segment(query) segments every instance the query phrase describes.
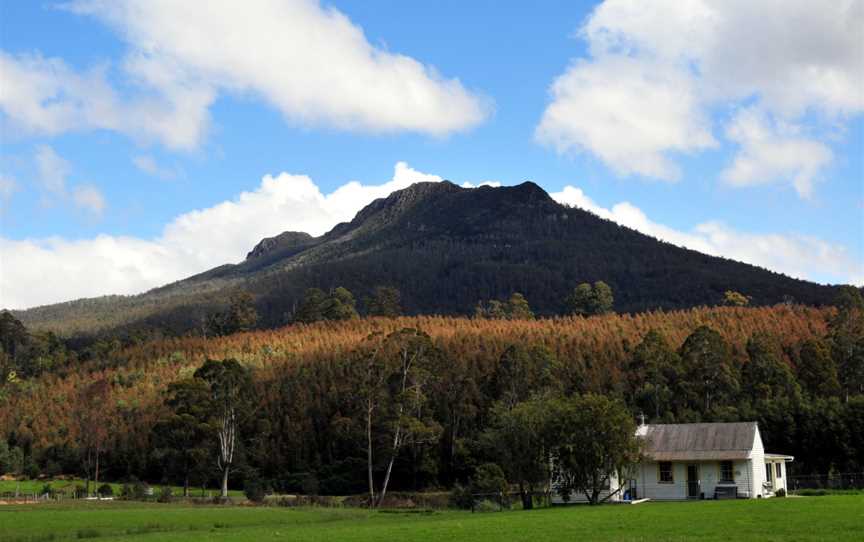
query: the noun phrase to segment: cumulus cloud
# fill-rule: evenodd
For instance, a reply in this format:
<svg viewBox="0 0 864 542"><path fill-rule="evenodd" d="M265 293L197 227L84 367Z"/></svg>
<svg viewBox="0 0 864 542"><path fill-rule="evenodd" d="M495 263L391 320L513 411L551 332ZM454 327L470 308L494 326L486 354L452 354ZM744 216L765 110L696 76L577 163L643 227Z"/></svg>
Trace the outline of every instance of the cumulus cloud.
<svg viewBox="0 0 864 542"><path fill-rule="evenodd" d="M665 154L670 151L695 151L716 146L707 118L701 113L694 83L686 74L662 64L648 63L616 55L601 62L577 62L552 85L552 102L545 111L536 132L537 140L554 147L561 152L576 150L591 152L621 174L636 174L667 180L679 180L680 170Z"/></svg>
<svg viewBox="0 0 864 542"><path fill-rule="evenodd" d="M103 129L121 132L143 141L155 140L172 149L189 150L198 146L209 130L211 105L222 92L256 97L276 108L289 122L368 132L416 132L441 136L472 127L482 121L490 111L488 101L467 90L458 79L444 77L434 68L409 57L371 45L361 29L335 8L322 7L316 0L231 2L215 1L205 4L159 0L79 0L63 6L74 13L93 17L115 29L128 45L128 52L119 70L129 91L121 95L110 82L108 65L77 71L58 58L45 58L37 54L11 55L0 51L0 109L12 125L25 133L53 135L69 131Z"/></svg>
<svg viewBox="0 0 864 542"><path fill-rule="evenodd" d="M56 135L68 132L99 130L109 130L123 133L141 142L159 141L171 149L192 149L201 141L209 125L208 107L214 100L214 92L204 85L190 84L171 92L143 82L135 96L122 98L108 82L106 66L101 66L79 73L57 58L45 58L38 54L11 55L0 51L0 111L10 130L25 135Z"/></svg>
<svg viewBox="0 0 864 542"><path fill-rule="evenodd" d="M698 224L690 230L684 231L669 227L651 220L641 209L626 201L615 204L611 209L600 206L577 187L567 186L561 191L550 195L558 202L587 210L599 216L669 243L711 255L726 257L783 273L798 278L823 282L863 284L864 280L864 264L855 260L844 246L829 243L812 236L773 233L757 234L739 231L719 221L712 220Z"/></svg>
<svg viewBox="0 0 864 542"><path fill-rule="evenodd" d="M864 3L853 0L816 4L807 0L780 2L755 2L748 0L661 0L648 4L631 0L606 0L591 14L577 34L588 44L589 57L574 62L551 86L551 100L536 130L538 140L561 151L589 151L619 173L674 180L680 174L673 161L675 153L700 151L714 146L716 133L708 118L731 107L748 109L749 115L761 116L771 135L756 142L736 113L722 132L741 151L723 178L737 186L777 181L789 181L802 196L808 194L813 182L832 159L829 149L816 138L782 133L778 126L799 124L805 117L817 132L826 132L864 110L864 48L860 47L864 15Z"/></svg>
<svg viewBox="0 0 864 542"><path fill-rule="evenodd" d="M165 226L161 235L154 239L101 235L91 239L69 240L58 237L17 240L0 238L0 307L21 308L78 298L110 294L133 294L183 278L227 262L238 262L262 238L290 230L320 235L340 222L349 221L364 206L372 201L417 182L441 182L441 177L420 172L399 161L390 181L375 186L352 181L325 195L308 176L283 173L276 176L266 175L256 189L211 207L182 214ZM75 193L83 205L95 210L105 205L99 197L85 191Z"/></svg>
<svg viewBox="0 0 864 542"><path fill-rule="evenodd" d="M773 123L757 110L751 109L741 110L727 127L726 134L729 139L739 144L741 149L732 163L721 173L721 177L731 185L742 186L772 182L780 178L791 179L793 186L799 195L806 198L812 196L813 186L822 168L831 162L833 155L828 145L800 136L800 126Z"/></svg>

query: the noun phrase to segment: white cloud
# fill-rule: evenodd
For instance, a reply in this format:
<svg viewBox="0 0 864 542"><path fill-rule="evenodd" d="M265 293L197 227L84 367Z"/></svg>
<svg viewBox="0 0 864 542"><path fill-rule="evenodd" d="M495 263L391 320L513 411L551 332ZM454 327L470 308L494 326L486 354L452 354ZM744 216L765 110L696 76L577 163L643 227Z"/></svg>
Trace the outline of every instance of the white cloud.
<svg viewBox="0 0 864 542"><path fill-rule="evenodd" d="M740 145L741 149L730 166L721 173L721 177L732 186L743 186L773 182L780 178L791 179L792 183L799 195L806 198L811 196L814 182L818 179L819 171L831 162L833 155L829 147L822 143L800 136L800 127L785 125L774 125L757 110L746 109L739 112L727 127L727 137Z"/></svg>
<svg viewBox="0 0 864 542"><path fill-rule="evenodd" d="M69 162L57 154L52 147L45 145L41 145L36 148L34 158L39 174L40 185L48 192L54 195L64 195L66 190L66 179L70 172L71 168Z"/></svg>
<svg viewBox="0 0 864 542"><path fill-rule="evenodd" d="M497 181L483 181L475 184L471 182L466 181L461 184L461 188L476 188L485 186L492 187L500 187L501 183Z"/></svg>
<svg viewBox="0 0 864 542"><path fill-rule="evenodd" d="M755 2L751 0L660 0L649 3L627 0L605 0L586 21L578 35L588 43L589 57L573 63L552 85L552 99L537 129L537 139L562 151L589 151L621 174L636 173L650 177L674 179L678 172L671 153L703 150L712 146L713 129L707 121L711 113L730 107L744 107L763 117L768 126L795 125L807 120L814 132L828 132L864 110L864 50L861 46L864 3L854 0L816 3L806 0ZM726 178L738 185L788 180L804 196L821 170L831 162L831 156L823 142L776 133L770 143L755 145L734 126L741 121L734 117L725 131L731 142L740 145L740 153ZM806 158L794 156L804 151Z"/></svg>
<svg viewBox="0 0 864 542"><path fill-rule="evenodd" d="M38 183L45 195L44 202L48 204L58 201L67 202L96 216L101 215L106 207L106 201L104 196L98 188L92 183L79 184L73 187L70 192L67 188L67 181L72 169L71 164L61 156L49 145L38 145L34 153L34 161L38 174Z"/></svg>
<svg viewBox="0 0 864 542"><path fill-rule="evenodd" d="M101 215L105 208L106 204L104 196L98 188L91 184L84 184L76 187L73 191L71 195L73 201L76 206L95 215Z"/></svg>
<svg viewBox="0 0 864 542"><path fill-rule="evenodd" d="M198 146L207 134L210 121L209 108L222 92L258 97L280 111L291 122L304 125L320 125L366 132L416 132L440 136L467 129L483 121L490 109L486 100L466 90L458 79L449 79L414 59L370 44L361 29L336 9L319 5L316 0L232 2L212 1L205 4L164 0L120 1L80 0L64 6L75 13L94 17L117 31L130 47L121 68L124 81L133 91L121 97L109 81L106 65L79 73L58 58L0 53L0 109L14 126L26 133L53 135L69 131L103 129L121 132L144 142L155 140L172 149L190 150Z"/></svg>
<svg viewBox="0 0 864 542"><path fill-rule="evenodd" d="M0 306L20 308L91 296L136 293L180 279L227 262L238 262L260 239L291 230L320 235L339 223L351 220L360 209L372 201L417 182L440 182L443 178L414 170L403 162L398 162L391 181L377 185L365 185L352 180L325 196L308 176L284 173L265 176L256 190L241 193L237 198L211 207L182 214L169 223L157 239L148 240L131 237L101 235L95 238L75 241L59 238L13 240L0 238ZM84 197L92 209L99 207L99 196Z"/></svg>
<svg viewBox="0 0 864 542"><path fill-rule="evenodd" d="M553 101L545 111L536 132L537 139L556 148L560 152L582 150L592 152L620 174L636 174L667 180L678 180L681 172L666 155L669 151L695 151L716 146L707 120L701 112L693 83L687 75L665 65L646 63L622 56L615 56L593 63L577 62L553 84L551 92Z"/></svg>
<svg viewBox="0 0 864 542"><path fill-rule="evenodd" d="M864 264L855 260L844 246L829 243L814 237L795 234L756 234L738 231L719 221L707 221L697 225L689 231L681 231L652 221L642 210L628 202L616 203L610 210L598 205L579 188L568 186L561 191L550 195L558 202L587 210L599 216L664 241L714 256L721 256L748 263L804 279L826 282L864 284Z"/></svg>
<svg viewBox="0 0 864 542"><path fill-rule="evenodd" d="M141 155L133 157L132 161L136 168L150 175L163 180L172 180L179 177L183 174L178 168L164 167L158 164L152 156L148 155Z"/></svg>
<svg viewBox="0 0 864 542"><path fill-rule="evenodd" d="M123 100L108 83L104 65L79 74L58 58L47 59L39 55L11 55L0 51L0 110L12 127L26 135L56 135L71 131L110 130L120 132L143 142L158 140L171 149L192 149L201 141L209 125L208 107L214 100L214 93L205 86L190 84L172 93L150 86L142 86L138 95Z"/></svg>

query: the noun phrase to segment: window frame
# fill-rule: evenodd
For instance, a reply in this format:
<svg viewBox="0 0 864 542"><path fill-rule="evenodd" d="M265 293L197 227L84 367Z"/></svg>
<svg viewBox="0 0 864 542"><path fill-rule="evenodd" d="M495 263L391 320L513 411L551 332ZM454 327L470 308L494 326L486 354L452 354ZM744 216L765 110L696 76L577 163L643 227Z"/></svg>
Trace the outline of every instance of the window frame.
<svg viewBox="0 0 864 542"><path fill-rule="evenodd" d="M658 483L663 484L674 484L674 466L673 462L669 461L658 461ZM664 479L664 472L668 472L668 479ZM668 465L668 471L663 468L664 465Z"/></svg>
<svg viewBox="0 0 864 542"><path fill-rule="evenodd" d="M734 472L734 461L719 461L719 483L735 483ZM724 466L728 465L729 478L724 477Z"/></svg>

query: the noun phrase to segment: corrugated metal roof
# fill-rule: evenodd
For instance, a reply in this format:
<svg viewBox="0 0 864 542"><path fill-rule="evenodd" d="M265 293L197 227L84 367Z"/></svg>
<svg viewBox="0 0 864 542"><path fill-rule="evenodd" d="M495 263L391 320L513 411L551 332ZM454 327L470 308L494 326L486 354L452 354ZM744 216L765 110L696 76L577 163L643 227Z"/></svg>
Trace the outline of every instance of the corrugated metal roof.
<svg viewBox="0 0 864 542"><path fill-rule="evenodd" d="M644 454L653 459L666 461L677 460L729 460L746 458L752 449L756 432L756 422L738 422L734 423L661 424L652 424L640 427L638 434L644 437Z"/></svg>

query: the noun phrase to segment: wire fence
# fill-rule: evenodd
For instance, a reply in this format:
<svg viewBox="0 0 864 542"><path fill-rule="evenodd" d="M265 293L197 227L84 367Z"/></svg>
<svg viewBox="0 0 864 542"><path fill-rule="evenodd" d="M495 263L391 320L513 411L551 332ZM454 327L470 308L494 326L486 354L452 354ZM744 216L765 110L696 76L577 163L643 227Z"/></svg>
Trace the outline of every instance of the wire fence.
<svg viewBox="0 0 864 542"><path fill-rule="evenodd" d="M864 473L836 473L838 474L795 475L789 477L788 484L788 489L793 492L801 490L864 490Z"/></svg>

